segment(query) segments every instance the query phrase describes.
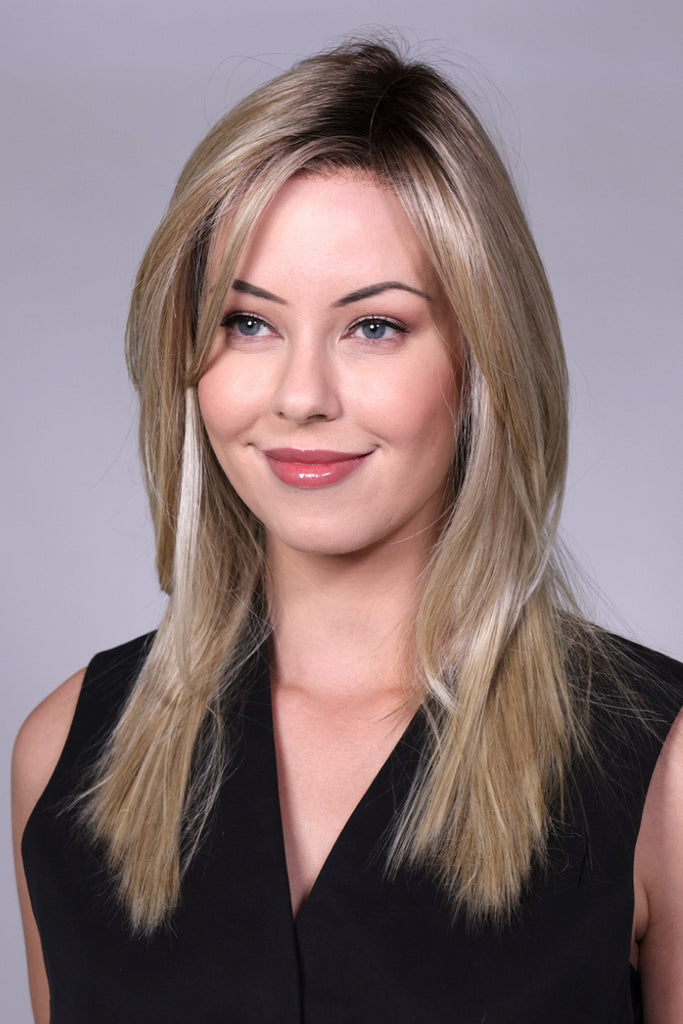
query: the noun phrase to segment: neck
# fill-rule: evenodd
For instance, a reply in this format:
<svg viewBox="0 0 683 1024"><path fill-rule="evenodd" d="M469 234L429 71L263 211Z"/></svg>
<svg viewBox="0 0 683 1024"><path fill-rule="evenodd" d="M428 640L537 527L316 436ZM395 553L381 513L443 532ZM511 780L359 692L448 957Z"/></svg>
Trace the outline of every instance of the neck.
<svg viewBox="0 0 683 1024"><path fill-rule="evenodd" d="M350 555L323 556L293 551L275 542L268 542L269 602L273 626L274 682L281 686L293 686L346 697L375 695L383 691L409 694L412 683L412 635L427 551L412 544L386 546Z"/></svg>

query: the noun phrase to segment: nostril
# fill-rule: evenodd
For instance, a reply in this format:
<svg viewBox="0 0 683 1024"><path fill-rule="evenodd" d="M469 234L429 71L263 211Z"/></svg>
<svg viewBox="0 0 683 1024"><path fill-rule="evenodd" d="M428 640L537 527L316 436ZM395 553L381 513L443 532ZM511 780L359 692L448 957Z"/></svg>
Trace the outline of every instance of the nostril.
<svg viewBox="0 0 683 1024"><path fill-rule="evenodd" d="M298 417L293 417L291 413L281 408L277 413L278 418L289 419L295 418L302 422L326 421L332 417L327 414L322 412L316 413L312 413Z"/></svg>

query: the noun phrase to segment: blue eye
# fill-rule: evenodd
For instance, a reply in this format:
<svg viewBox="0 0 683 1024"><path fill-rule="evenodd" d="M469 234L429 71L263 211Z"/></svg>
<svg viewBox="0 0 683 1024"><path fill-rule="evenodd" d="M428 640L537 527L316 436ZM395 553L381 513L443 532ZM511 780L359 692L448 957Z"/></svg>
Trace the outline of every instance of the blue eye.
<svg viewBox="0 0 683 1024"><path fill-rule="evenodd" d="M263 322L253 317L245 316L241 316L233 320L232 324L238 331L242 335L251 337L258 334L263 325Z"/></svg>
<svg viewBox="0 0 683 1024"><path fill-rule="evenodd" d="M388 326L384 321L367 321L360 325L360 328L364 336L369 339L375 339L375 340L383 338L386 334Z"/></svg>
<svg viewBox="0 0 683 1024"><path fill-rule="evenodd" d="M388 340L394 337L399 333L403 334L407 332L407 328L389 320L378 317L369 317L357 322L352 327L350 333L372 341Z"/></svg>
<svg viewBox="0 0 683 1024"><path fill-rule="evenodd" d="M226 316L221 322L222 327L242 337L249 338L256 337L260 335L264 329L270 330L269 325L263 320L255 315L243 313L235 313Z"/></svg>

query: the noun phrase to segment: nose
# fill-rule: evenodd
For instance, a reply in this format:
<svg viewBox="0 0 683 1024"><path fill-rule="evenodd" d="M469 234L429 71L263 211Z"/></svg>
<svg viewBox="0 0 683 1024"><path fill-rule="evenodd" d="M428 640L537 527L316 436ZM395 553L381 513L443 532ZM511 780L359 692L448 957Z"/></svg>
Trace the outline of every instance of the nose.
<svg viewBox="0 0 683 1024"><path fill-rule="evenodd" d="M336 418L342 411L333 354L327 350L324 344L314 338L307 338L297 342L291 342L287 348L273 401L273 410L277 416L299 424L317 420L328 420Z"/></svg>

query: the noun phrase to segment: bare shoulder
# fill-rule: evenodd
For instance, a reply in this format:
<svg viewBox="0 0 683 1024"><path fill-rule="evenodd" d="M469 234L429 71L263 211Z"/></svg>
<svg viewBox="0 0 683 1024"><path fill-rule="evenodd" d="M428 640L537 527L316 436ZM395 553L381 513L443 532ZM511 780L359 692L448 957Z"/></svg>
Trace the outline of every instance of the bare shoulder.
<svg viewBox="0 0 683 1024"><path fill-rule="evenodd" d="M15 824L23 831L23 827L52 774L62 751L72 722L85 673L85 668L73 675L43 700L30 714L20 729L15 743L12 761L12 787Z"/></svg>
<svg viewBox="0 0 683 1024"><path fill-rule="evenodd" d="M639 943L638 965L642 980L647 1024L671 1024L683 1020L683 710L675 720L659 756L647 794L635 856L635 889L644 895L644 910L636 937Z"/></svg>
<svg viewBox="0 0 683 1024"><path fill-rule="evenodd" d="M18 733L12 759L12 826L15 866L19 901L24 931L32 1006L36 1024L48 1024L50 1013L49 987L44 965L40 939L32 909L21 857L21 841L28 818L52 775L67 738L85 674L83 670L76 673L49 695L31 712Z"/></svg>

